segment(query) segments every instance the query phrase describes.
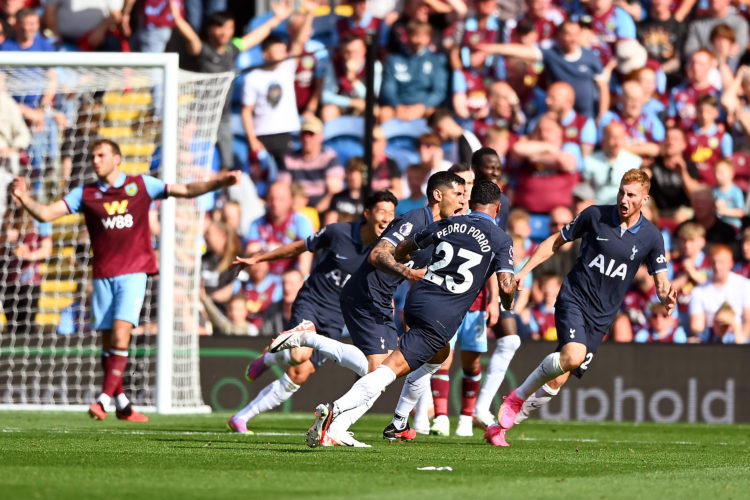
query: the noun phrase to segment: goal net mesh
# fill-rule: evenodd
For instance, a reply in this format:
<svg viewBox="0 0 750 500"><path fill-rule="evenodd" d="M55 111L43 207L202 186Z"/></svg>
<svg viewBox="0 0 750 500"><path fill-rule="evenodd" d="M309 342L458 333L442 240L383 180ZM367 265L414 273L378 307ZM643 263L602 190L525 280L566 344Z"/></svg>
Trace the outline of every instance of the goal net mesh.
<svg viewBox="0 0 750 500"><path fill-rule="evenodd" d="M31 136L28 145L0 156L0 207L3 220L0 279L0 298L3 305L0 320L0 405L88 406L101 391L101 341L99 332L91 331L91 247L82 215L74 213L47 224L38 224L14 204L7 193L13 176L25 176L35 198L47 204L61 198L76 186L95 180L89 152L90 143L99 138L113 139L121 146L123 173L161 176L162 127L164 90L163 68L71 67L42 68L0 67L0 104L13 107L17 102ZM209 198L176 199L175 240L174 265L172 373L157 375L171 377L172 407L185 409L202 406L198 350L200 257L203 251L202 224ZM214 147L221 111L233 74L199 74L179 72L177 152L177 183L208 179L213 175ZM159 306L158 275L149 277L141 318L131 340L128 365L124 378L124 391L137 406L155 406L156 386L157 311ZM150 222L158 263L159 205L153 204Z"/></svg>

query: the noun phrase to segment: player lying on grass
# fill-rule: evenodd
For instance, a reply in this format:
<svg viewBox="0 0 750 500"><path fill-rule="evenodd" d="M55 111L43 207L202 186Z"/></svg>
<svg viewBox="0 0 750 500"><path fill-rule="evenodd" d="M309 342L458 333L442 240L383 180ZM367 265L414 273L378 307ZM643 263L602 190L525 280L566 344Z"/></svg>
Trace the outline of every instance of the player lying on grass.
<svg viewBox="0 0 750 500"><path fill-rule="evenodd" d="M356 382L348 392L334 403L320 404L316 409L316 418L306 437L307 446L316 447L323 441L332 423L343 414L365 405L377 396L398 377L417 371L442 351L444 360L449 348L448 343L455 333L465 314L490 276L495 272L500 282L500 297L507 309L511 307L516 285L512 278L513 270L512 240L494 222L500 207L501 190L492 181L482 181L474 186L470 203L472 214L453 217L436 222L402 242L396 248L396 260L407 262L411 253L429 246L435 246L424 278L416 282L407 298L404 317L411 328L399 340L399 345L379 367Z"/></svg>
<svg viewBox="0 0 750 500"><path fill-rule="evenodd" d="M307 345L275 352L266 352L248 366L245 374L249 382L255 380L271 365L282 365L287 369L284 375L264 388L253 401L229 419L228 426L235 432L248 433L247 421L260 413L274 408L290 398L325 359L330 359L362 376L367 372L367 361L364 354L354 346L336 341L341 337L344 324L339 298L342 289L365 260L376 240L393 219L397 201L394 195L386 190L372 194L365 202L363 222L347 222L332 224L323 228L313 236L252 257L236 259L234 266L250 267L260 262L296 257L304 252L326 251L300 290L292 308L291 329L281 333L279 338L287 338L291 332L306 332Z"/></svg>
<svg viewBox="0 0 750 500"><path fill-rule="evenodd" d="M39 203L28 193L25 178L17 177L11 187L12 196L37 220L47 222L72 213L83 212L91 241L94 285L92 305L92 328L102 333L102 355L101 362L104 374L101 393L89 408L90 417L102 420L106 417L106 410L114 398L117 419L146 422L148 418L133 409L123 390L122 376L125 372L132 329L137 325L145 293L147 276L158 272L152 246L148 215L152 200L170 196L192 198L239 182L239 172L229 172L213 180L169 185L158 179L145 175L129 176L119 170L122 158L118 144L110 140L102 139L94 142L91 147L96 182L76 187L63 199L48 205Z"/></svg>
<svg viewBox="0 0 750 500"><path fill-rule="evenodd" d="M396 327L394 323L393 296L398 286L405 280L415 281L424 276L424 268L429 261L433 249L428 248L412 253L410 261L404 264L396 261L394 257L396 246L406 238L423 229L433 222L449 217L461 211L464 206L464 179L450 172L437 172L430 177L427 184L428 206L410 211L395 219L383 233L366 260L352 276L342 291L340 299L344 320L353 342L366 356L366 364L361 375L371 372L396 348L398 341ZM374 398L365 405L342 416L327 433L324 445L348 444L348 429L375 402ZM271 345L271 351L301 346L314 346L316 341L313 332L297 330L279 336ZM412 440L415 432L406 425L397 429L390 426L384 430L384 438ZM404 392L423 391L423 387L413 387L413 380L406 380L404 387ZM429 385L429 377L420 383Z"/></svg>
<svg viewBox="0 0 750 500"><path fill-rule="evenodd" d="M658 229L641 214L641 208L649 199L650 179L646 173L636 168L625 173L620 183L616 205L597 205L587 208L557 234L553 235L543 241L515 278L520 283L538 265L550 258L564 243L582 237L583 243L576 263L565 279L555 305L555 319L559 342L557 351L547 356L525 381L507 396L499 411L497 424L487 428L485 438L494 446L508 446L504 433L514 425L526 399L539 391L556 393L572 373L580 378L587 370L600 343L610 328L632 280L641 264L645 263L655 282L658 297L670 315L676 303L676 292L668 280L663 237ZM550 390L541 389L546 384Z"/></svg>

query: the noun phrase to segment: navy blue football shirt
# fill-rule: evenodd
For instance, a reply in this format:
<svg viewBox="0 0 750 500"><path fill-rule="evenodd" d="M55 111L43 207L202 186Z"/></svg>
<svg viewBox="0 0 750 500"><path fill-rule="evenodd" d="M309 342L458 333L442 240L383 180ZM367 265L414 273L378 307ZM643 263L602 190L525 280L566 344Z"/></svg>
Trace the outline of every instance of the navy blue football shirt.
<svg viewBox="0 0 750 500"><path fill-rule="evenodd" d="M316 304L340 316L340 307L339 298L341 291L350 279L352 275L362 264L366 259L371 247L363 244L360 237L361 222L346 222L328 225L305 240L306 248L311 252L325 251L298 294L297 300L305 300Z"/></svg>
<svg viewBox="0 0 750 500"><path fill-rule="evenodd" d="M393 317L393 296L397 288L404 278L387 272L382 271L376 268L365 259L361 267L354 273L342 292L342 296L349 302L363 305L372 304L386 316ZM402 241L423 229L433 222L433 215L429 206L409 211L393 220L380 237L396 246ZM426 267L431 255L431 249L426 249L412 254L412 260L410 266L416 269Z"/></svg>
<svg viewBox="0 0 750 500"><path fill-rule="evenodd" d="M580 253L574 266L565 279L557 298L556 307L578 306L586 319L603 331L609 328L640 265L645 262L650 274L667 271L663 237L658 229L642 215L638 223L626 230L621 227L616 205L605 205L588 207L561 230L562 236L568 242L582 237Z"/></svg>
<svg viewBox="0 0 750 500"><path fill-rule="evenodd" d="M467 215L455 216L435 222L414 236L418 248L434 247L424 279L416 282L407 298L406 305L407 315L429 324L442 335L453 336L462 322L463 317L491 275L497 272L514 273L513 248L512 239L498 227L490 216L482 212L474 212Z"/></svg>

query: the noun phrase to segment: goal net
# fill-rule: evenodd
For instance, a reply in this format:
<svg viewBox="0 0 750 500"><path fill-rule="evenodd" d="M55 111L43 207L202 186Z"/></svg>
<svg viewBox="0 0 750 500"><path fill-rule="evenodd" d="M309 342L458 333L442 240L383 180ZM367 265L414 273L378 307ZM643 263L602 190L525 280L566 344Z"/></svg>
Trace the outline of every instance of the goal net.
<svg viewBox="0 0 750 500"><path fill-rule="evenodd" d="M73 187L95 180L88 147L96 138L110 138L121 146L124 173L154 175L172 184L211 178L218 121L233 74L196 74L178 71L174 54L18 54L2 52L0 56L0 101L10 98L20 104L30 136L25 146L21 129L21 147L0 159L0 187L3 222L0 297L3 306L0 322L0 407L85 408L101 390L101 338L90 326L91 250L82 215L74 213L47 224L36 224L5 195L12 176L24 175L36 199L48 204L66 195ZM162 412L205 411L200 389L198 347L200 258L203 249L202 230L203 215L210 198L170 199L154 204L150 220L160 273L149 278L140 322L132 337L124 385L125 392L137 406Z"/></svg>

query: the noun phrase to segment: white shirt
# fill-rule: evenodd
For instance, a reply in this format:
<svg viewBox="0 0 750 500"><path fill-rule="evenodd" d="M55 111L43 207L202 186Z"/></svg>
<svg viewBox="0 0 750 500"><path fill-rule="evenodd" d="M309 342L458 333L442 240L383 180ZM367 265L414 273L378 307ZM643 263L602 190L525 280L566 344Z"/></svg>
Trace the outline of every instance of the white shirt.
<svg viewBox="0 0 750 500"><path fill-rule="evenodd" d="M297 63L295 59L290 59L283 62L273 70L257 69L250 72L244 82L242 102L244 106L253 106L253 122L256 136L261 136L298 131L300 127L299 116L297 111L294 81Z"/></svg>
<svg viewBox="0 0 750 500"><path fill-rule="evenodd" d="M735 312L737 321L743 321L743 309L750 306L750 281L742 276L732 272L729 276L727 282L721 287L709 281L695 288L692 292L689 308L689 312L691 316L697 313L705 313L706 327L712 327L715 313L721 306L724 302L729 302Z"/></svg>

